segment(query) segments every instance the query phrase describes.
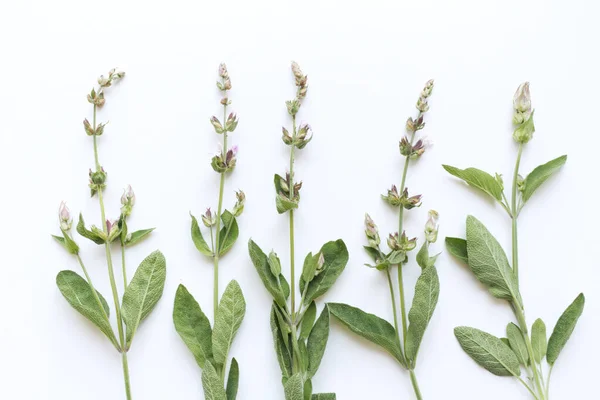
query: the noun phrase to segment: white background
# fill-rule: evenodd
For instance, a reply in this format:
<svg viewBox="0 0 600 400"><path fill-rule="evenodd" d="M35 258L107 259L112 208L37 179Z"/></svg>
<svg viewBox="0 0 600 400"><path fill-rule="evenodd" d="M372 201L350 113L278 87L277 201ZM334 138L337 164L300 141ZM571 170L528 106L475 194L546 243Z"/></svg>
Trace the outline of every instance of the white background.
<svg viewBox="0 0 600 400"><path fill-rule="evenodd" d="M233 251L222 261L221 290L232 277L240 282L247 300L247 314L231 352L241 363L240 399L281 399L283 395L268 322L270 300L247 256L246 243L251 236L267 251L274 247L285 261L288 254L288 218L276 214L271 176L285 171L289 152L280 139L281 125L290 125L283 101L294 97L289 61L297 60L308 75L310 88L299 118L312 124L315 138L297 157L297 177L305 181L297 221L298 260L330 239L344 238L351 253L347 269L323 300L347 302L392 320L385 275L361 265L368 260L363 251L363 212L369 211L384 234L396 228L395 214L378 196L400 178L401 161L397 143L425 80L437 79L425 132L436 145L410 168L408 184L412 192L424 193L424 207L407 213L408 233L420 234L429 207L441 212L441 236L464 236L464 217L470 213L481 219L507 248L510 241L509 220L500 208L446 174L439 165L475 166L510 177L516 153L511 124L511 98L518 83L530 79L537 132L524 153L523 172L567 152L568 164L533 197L520 217L521 285L529 323L542 316L550 329L567 305L582 291L588 296L584 314L555 368L551 391L553 399L589 398L596 387L600 301L597 292L600 275L594 255L597 245L597 128L593 116L598 111L597 4L591 1L417 1L323 2L279 1L211 2L34 1L8 2L1 6L0 170L2 175L2 272L0 280L0 399L124 399L120 359L107 340L65 303L53 280L60 269L79 270L74 260L49 237L58 231L56 211L61 200L67 200L74 214L82 210L88 222L99 223L97 200L88 198L87 171L93 164L92 143L80 124L92 111L85 98L98 76L116 65L128 73L123 82L107 91L107 103L98 120L111 120L100 140L100 160L110 175L106 192L108 215L117 218L122 187L131 182L138 198L130 225L137 228L157 227L151 238L128 253L130 275L143 257L158 247L166 254L168 271L164 298L139 331L129 356L135 399L202 399L199 368L173 328L171 313L176 285L185 283L212 319L212 272L210 262L197 253L189 237L189 210L198 215L208 206L216 207L218 177L208 163L219 139L207 120L221 110L215 83L218 62L227 61L234 86L230 96L241 121L231 140L240 147L238 166L226 184L226 206L234 204L233 190L243 188L248 198L245 214L239 219L241 235ZM527 391L513 379L494 377L463 354L451 331L457 325L472 325L501 336L512 316L508 305L493 299L464 267L444 253L437 262L442 286L439 304L424 340L416 372L426 399L528 399ZM386 354L335 324L314 386L315 392L336 391L339 399L414 399L407 374ZM80 239L82 254L101 293L110 294L102 248ZM411 263L406 272L409 300L419 269Z"/></svg>

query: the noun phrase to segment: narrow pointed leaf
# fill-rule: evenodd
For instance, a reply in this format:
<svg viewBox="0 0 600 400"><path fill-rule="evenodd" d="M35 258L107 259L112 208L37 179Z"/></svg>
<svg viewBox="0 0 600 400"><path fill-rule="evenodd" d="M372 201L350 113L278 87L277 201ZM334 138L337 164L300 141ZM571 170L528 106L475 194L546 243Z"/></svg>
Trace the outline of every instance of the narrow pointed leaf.
<svg viewBox="0 0 600 400"><path fill-rule="evenodd" d="M270 324L273 337L276 355L283 377L288 379L292 374L292 370L291 357L288 351L286 343L289 335L283 333L279 324L276 314L276 306L274 303L272 307L270 320Z"/></svg>
<svg viewBox="0 0 600 400"><path fill-rule="evenodd" d="M246 303L241 289L237 281L232 280L227 287L221 298L218 309L213 331L212 340L214 360L217 366L221 367L225 365L232 342L243 320L246 309Z"/></svg>
<svg viewBox="0 0 600 400"><path fill-rule="evenodd" d="M395 329L389 322L372 314L367 313L355 307L340 303L328 303L327 305L331 314L347 327L353 332L375 344L381 347L397 359L401 365L406 366L406 363L400 347Z"/></svg>
<svg viewBox="0 0 600 400"><path fill-rule="evenodd" d="M81 212L79 215L79 219L78 223L76 227L77 232L82 236L90 240L99 245L103 244L105 243L105 239L97 233L93 231L86 228L84 220Z"/></svg>
<svg viewBox="0 0 600 400"><path fill-rule="evenodd" d="M202 372L202 383L204 391L205 396L205 400L227 400L227 396L224 388L220 378L217 373L213 365L209 362L207 362Z"/></svg>
<svg viewBox="0 0 600 400"><path fill-rule="evenodd" d="M569 339L583 311L585 303L585 298L582 292L564 312L559 319L548 341L547 353L546 357L549 364L553 365L556 361L560 353Z"/></svg>
<svg viewBox="0 0 600 400"><path fill-rule="evenodd" d="M138 328L140 323L149 315L162 296L164 288L166 276L166 262L162 253L158 250L153 252L141 262L133 278L127 287L124 293L122 303L122 313L123 319L127 327L127 339L128 347Z"/></svg>
<svg viewBox="0 0 600 400"><path fill-rule="evenodd" d="M454 333L464 351L477 363L492 373L499 376L520 376L521 373L518 359L514 352L500 339L490 334L477 329L463 326L455 328Z"/></svg>
<svg viewBox="0 0 600 400"><path fill-rule="evenodd" d="M235 400L237 396L238 389L239 383L239 366L236 359L232 358L231 364L228 377L226 389L227 400Z"/></svg>
<svg viewBox="0 0 600 400"><path fill-rule="evenodd" d="M308 285L304 302L307 306L312 301L324 294L330 289L343 271L348 261L349 256L345 243L340 239L326 243L319 251L323 255L324 261L323 267L321 271Z"/></svg>
<svg viewBox="0 0 600 400"><path fill-rule="evenodd" d="M222 214L221 219L223 223L223 227L220 233L220 243L219 247L220 249L219 253L221 256L227 253L231 249L233 245L236 241L239 235L239 230L237 222L235 217L226 209Z"/></svg>
<svg viewBox="0 0 600 400"><path fill-rule="evenodd" d="M455 257L462 261L466 264L468 264L467 242L465 239L452 237L446 237L445 241L448 252Z"/></svg>
<svg viewBox="0 0 600 400"><path fill-rule="evenodd" d="M288 282L283 274L281 274L280 273L279 278L281 289L286 300L289 298L290 294L290 287Z"/></svg>
<svg viewBox="0 0 600 400"><path fill-rule="evenodd" d="M471 186L481 190L500 202L501 201L502 195L502 187L494 177L487 172L474 168L469 168L462 170L458 168L447 165L443 165L444 169L452 175L461 179Z"/></svg>
<svg viewBox="0 0 600 400"><path fill-rule="evenodd" d="M149 229L144 229L133 232L131 234L126 240L125 243L126 246L132 246L140 242L148 236L155 228L151 228Z"/></svg>
<svg viewBox="0 0 600 400"><path fill-rule="evenodd" d="M563 166L567 160L567 156L564 155L557 158L535 168L524 180L524 188L522 194L523 202L527 202L533 194L540 186Z"/></svg>
<svg viewBox="0 0 600 400"><path fill-rule="evenodd" d="M212 257L213 255L212 251L204 239L202 234L196 217L190 214L192 220L191 229L191 233L192 239L198 251L202 254L207 256Z"/></svg>
<svg viewBox="0 0 600 400"><path fill-rule="evenodd" d="M303 379L301 373L298 373L292 376L291 376L284 386L285 400L304 400L303 395Z"/></svg>
<svg viewBox="0 0 600 400"><path fill-rule="evenodd" d="M542 359L546 356L547 348L547 340L546 325L542 320L538 318L533 324L532 328L531 337L531 342L533 349L534 358L537 363L540 363Z"/></svg>
<svg viewBox="0 0 600 400"><path fill-rule="evenodd" d="M313 388L312 387L312 383L311 379L307 379L304 384L304 400L312 400L312 392Z"/></svg>
<svg viewBox="0 0 600 400"><path fill-rule="evenodd" d="M249 240L248 247L251 260L261 279L264 285L274 299L281 307L285 307L286 301L283 291L276 277L272 273L268 263L268 257L253 240Z"/></svg>
<svg viewBox="0 0 600 400"><path fill-rule="evenodd" d="M175 327L177 331L188 348L191 351L200 367L204 368L206 361L211 361L213 356L212 351L212 331L210 323L208 319L201 309L198 303L183 285L179 285L175 298L173 314L173 319Z"/></svg>
<svg viewBox="0 0 600 400"><path fill-rule="evenodd" d="M527 366L529 363L529 355L525 341L522 332L518 326L513 323L509 323L506 328L507 338L509 342L511 348L516 355L519 360L521 364Z"/></svg>
<svg viewBox="0 0 600 400"><path fill-rule="evenodd" d="M301 322L300 339L307 339L313 327L316 317L316 313L317 311L315 302L313 300L309 306L306 311Z"/></svg>
<svg viewBox="0 0 600 400"><path fill-rule="evenodd" d="M328 307L326 305L311 331L307 341L308 361L308 377L312 378L317 371L325 351L329 335L329 331L330 319Z"/></svg>

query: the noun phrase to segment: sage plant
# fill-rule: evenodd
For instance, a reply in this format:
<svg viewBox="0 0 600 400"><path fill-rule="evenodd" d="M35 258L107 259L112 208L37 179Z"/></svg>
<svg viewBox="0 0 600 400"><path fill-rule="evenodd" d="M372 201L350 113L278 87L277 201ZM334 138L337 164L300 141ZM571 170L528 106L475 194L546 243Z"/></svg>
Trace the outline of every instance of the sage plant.
<svg viewBox="0 0 600 400"><path fill-rule="evenodd" d="M217 86L222 95L221 104L223 108L223 123L214 115L210 120L215 132L223 137L223 143L220 152L212 158L211 164L214 171L220 175L217 209L216 214L209 207L201 217L203 225L210 231L210 247L205 240L196 217L192 215L191 232L192 239L198 251L203 255L212 259L214 276L213 289L213 309L214 323L213 327L195 299L184 286L180 285L176 293L173 314L175 328L195 358L202 371L202 383L206 399L223 400L233 400L237 396L239 377L239 367L235 357L231 360L227 382L225 378L230 347L245 315L246 305L242 291L237 281L231 280L219 301L219 261L231 249L240 234L236 218L242 214L246 195L241 190L236 193L237 200L231 211L223 209L224 189L226 176L232 172L236 164L237 146L228 147L228 134L234 132L238 124L238 119L235 113L226 114L231 103L228 97L228 92L231 88L231 81L225 64L220 64L219 69L219 78Z"/></svg>
<svg viewBox="0 0 600 400"><path fill-rule="evenodd" d="M274 178L276 207L279 214L289 213L289 283L283 274L280 259L273 250L267 256L253 240L249 241L249 255L266 288L273 297L270 319L276 354L281 369L283 386L286 400L299 400L310 399L331 400L336 398L334 393L313 394L312 379L318 369L323 357L329 334L330 315L326 305L317 319L317 308L315 300L326 293L343 271L348 261L348 254L345 244L341 239L324 244L314 255L311 251L306 255L298 283L300 298L297 299L296 288L294 218L299 205L302 182L296 179L294 171L295 152L302 149L312 140L312 131L309 125L305 123L297 124L297 116L308 89L307 76L303 74L297 63L292 62L292 70L297 88L295 99L286 102L287 110L292 120L292 131L283 128L283 142L290 147L289 171L283 176L276 174Z"/></svg>
<svg viewBox="0 0 600 400"><path fill-rule="evenodd" d="M564 155L537 167L524 178L519 173L523 149L532 138L535 131L529 86L528 82L520 85L514 96L513 103L514 107L513 122L515 126L513 137L517 144L516 164L512 178L511 201L506 197L502 175L493 175L475 168L460 169L444 164L446 171L494 199L503 207L511 221L512 233L512 264L501 246L484 224L471 215L466 218L466 239L447 237L446 244L449 252L468 265L477 278L490 292L494 297L507 301L514 313L517 323L510 322L506 329L506 337L500 338L475 328L462 326L455 328L455 335L464 351L477 363L495 375L514 377L527 389L536 400L548 400L551 372L561 351L570 337L583 310L585 299L580 293L558 320L551 335L547 341L545 322L538 318L529 329L525 316L525 310L519 282L518 231L518 217L536 190L548 179L560 169L568 157ZM526 379L521 378L524 371Z"/></svg>
<svg viewBox="0 0 600 400"><path fill-rule="evenodd" d="M427 147L425 139L417 134L425 127L424 117L429 108L428 99L433 91L433 81L429 80L420 94L416 107L418 111L416 119L408 118L406 125L407 135L403 136L399 144L400 152L404 159L404 163L399 190L394 184L381 199L398 210L398 231L390 234L387 239L388 251L383 251L377 226L369 215L365 214L365 232L368 243L364 248L375 264L364 264L384 273L388 283L393 313L394 326L384 319L343 303L328 303L331 314L353 332L384 349L394 357L403 368L407 370L417 399L422 399L415 372L418 352L426 329L435 309L439 295L439 280L435 264L438 255L430 256L430 245L436 242L438 234L438 213L433 210L429 211L429 218L426 223L424 233L425 239L414 259L422 270L416 283L412 305L407 317L403 270L410 260L409 253L417 248L417 237L409 238L404 229L404 211L422 206L421 195L411 195L406 185L408 170L412 159L419 159L425 152ZM392 272L395 268L397 273L398 304L392 278ZM399 324L397 308L399 305L401 319Z"/></svg>
<svg viewBox="0 0 600 400"><path fill-rule="evenodd" d="M62 236L53 236L70 254L74 255L84 274L85 279L72 270L59 271L56 280L59 289L70 305L99 328L121 355L126 395L127 399L132 399L127 354L140 324L151 312L163 294L166 275L166 263L163 254L158 250L153 252L141 262L130 282L127 278L126 259L126 249L138 243L152 232L154 228L131 231L128 227L127 220L137 199L131 187L127 186L121 198L121 212L118 219L107 219L104 200L104 192L107 182L107 173L99 162L98 138L103 135L107 123L97 123L97 113L105 103L105 90L124 77L124 73L114 69L109 72L108 77L100 76L98 80L99 88L93 88L86 98L93 107L92 123L85 119L83 123L85 132L93 138L94 169L89 171L91 197L97 196L101 215L101 228L94 225L87 229L81 213L76 229L81 236L104 248L115 311L118 335L116 335L110 322L110 306L94 285L80 253L80 248L71 232L72 218L65 202L61 203L59 211L59 222ZM112 251L112 245L115 241L121 247L122 274L124 294L121 301L114 271Z"/></svg>

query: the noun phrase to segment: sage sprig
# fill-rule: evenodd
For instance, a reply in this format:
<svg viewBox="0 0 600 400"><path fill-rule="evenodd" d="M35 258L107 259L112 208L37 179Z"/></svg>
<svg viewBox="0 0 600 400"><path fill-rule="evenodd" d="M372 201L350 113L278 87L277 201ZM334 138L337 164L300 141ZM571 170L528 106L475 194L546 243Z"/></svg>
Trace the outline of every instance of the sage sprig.
<svg viewBox="0 0 600 400"><path fill-rule="evenodd" d="M196 216L191 215L191 234L193 242L200 253L212 259L213 263L213 310L214 322L213 327L197 302L184 285L180 285L175 296L173 315L175 328L195 358L202 371L202 383L206 399L217 400L233 400L237 396L239 377L239 367L235 358L231 360L227 382L225 378L230 347L245 315L246 305L242 291L237 281L231 280L219 301L219 264L221 257L230 250L238 237L239 231L236 218L242 214L246 196L241 190L235 193L237 200L231 211L223 209L225 179L236 165L237 146L228 147L228 134L234 132L238 124L238 119L235 113L226 114L231 103L227 93L232 88L231 81L226 65L222 63L219 67L217 86L222 95L221 104L223 108L223 121L214 115L210 121L216 133L223 136L222 149L211 159L211 166L220 176L217 209L215 214L209 207L201 217L202 224L210 231L210 245L205 240Z"/></svg>
<svg viewBox="0 0 600 400"><path fill-rule="evenodd" d="M93 105L93 118L91 123L86 118L83 123L86 134L93 138L94 168L89 170L91 196L98 196L101 218L101 228L94 225L88 228L80 213L76 229L81 236L105 248L105 254L115 310L118 336L114 331L110 321L110 308L106 300L95 287L80 254L80 248L71 232L73 220L66 204L62 202L59 211L60 236L53 236L70 254L74 255L84 274L85 279L73 271L65 270L58 273L56 280L59 289L70 305L99 328L122 356L122 362L126 395L127 399L132 399L127 354L140 324L151 312L163 294L166 275L166 263L161 251L156 250L142 261L130 282L127 278L126 259L126 249L147 237L154 228L132 231L128 228L127 219L130 215L137 198L129 184L121 197L121 212L118 219L107 219L104 201L104 190L107 183L107 173L99 162L98 139L104 132L107 123L97 123L97 113L105 103L105 90L124 77L125 73L112 69L106 77L102 76L98 77L98 88L94 87L87 96L88 102ZM120 301L114 270L112 256L112 242L119 243L121 250L122 272L124 294Z"/></svg>
<svg viewBox="0 0 600 400"><path fill-rule="evenodd" d="M520 84L514 96L513 103L514 109L513 122L516 126L512 136L518 145L516 160L512 181L512 194L510 203L505 193L502 176L498 174L493 175L475 168L459 169L444 164L446 171L491 197L502 206L512 221L512 263L508 258L502 247L481 221L472 216L466 218L466 239L448 237L445 242L449 252L468 265L477 278L490 292L494 297L505 300L510 304L517 322L508 324L505 338L501 338L471 327L456 327L455 335L461 346L472 359L492 373L499 376L512 376L525 386L535 400L548 400L551 372L561 351L570 337L583 310L585 301L583 294L579 294L558 320L548 341L545 323L540 319L535 320L530 331L526 321L519 281L518 234L518 217L530 198L541 185L561 168L567 158L566 154L536 168L523 179L519 170L524 147L532 138L535 131L529 83ZM527 378L521 379L524 370Z"/></svg>
<svg viewBox="0 0 600 400"><path fill-rule="evenodd" d="M305 258L301 274L298 280L300 298L297 302L296 287L294 223L295 211L299 207L301 182L297 181L294 172L295 152L305 147L312 139L312 131L309 125L305 123L297 124L297 115L308 90L307 79L296 62L292 62L292 69L297 89L295 99L286 102L287 110L292 120L291 133L284 126L282 140L290 149L290 157L289 170L284 176L276 174L274 179L276 207L279 214L288 213L289 217L290 259L290 284L282 272L281 261L273 250L267 255L253 240L248 241L250 257L264 285L273 298L270 320L276 355L281 369L283 386L286 400L294 400L319 399L332 400L336 398L334 393L313 394L312 380L318 369L324 354L329 335L330 316L328 306L324 307L318 317L316 300L329 290L343 271L348 261L348 253L344 242L340 239L326 243L315 253L309 252Z"/></svg>
<svg viewBox="0 0 600 400"><path fill-rule="evenodd" d="M389 252L382 251L378 228L368 214L365 215L365 232L368 242L364 248L374 263L365 265L385 273L388 281L393 312L394 326L384 319L346 304L338 303L328 303L331 314L353 332L386 350L408 371L415 394L418 399L422 398L415 372L418 352L425 332L437 304L439 293L439 280L435 264L438 255L430 256L430 245L436 242L438 234L438 213L433 210L429 211L429 218L425 225L425 240L414 258L421 269L421 273L416 283L412 306L407 316L403 273L403 269L409 260L409 253L417 248L417 237L409 239L403 227L405 211L421 206L421 195L410 195L406 185L407 175L411 159L419 159L427 149L426 141L416 134L425 127L424 116L429 109L428 99L431 95L434 83L431 79L426 84L420 95L416 105L418 112L416 119L408 118L406 125L407 135L403 136L399 145L401 155L405 158L399 191L394 184L381 199L399 210L398 231L389 235L387 241ZM401 327L398 321L397 302L391 274L395 266L397 271Z"/></svg>

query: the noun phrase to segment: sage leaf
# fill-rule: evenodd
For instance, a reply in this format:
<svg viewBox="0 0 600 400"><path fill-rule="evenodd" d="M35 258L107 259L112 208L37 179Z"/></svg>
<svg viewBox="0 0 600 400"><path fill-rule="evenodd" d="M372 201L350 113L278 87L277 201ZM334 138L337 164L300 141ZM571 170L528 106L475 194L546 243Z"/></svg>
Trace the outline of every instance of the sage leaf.
<svg viewBox="0 0 600 400"><path fill-rule="evenodd" d="M277 305L274 303L272 307L270 319L270 324L274 342L275 350L278 362L279 363L283 378L289 378L292 374L291 356L287 348L286 342L288 339L288 335L283 333L279 324L276 314L276 309Z"/></svg>
<svg viewBox="0 0 600 400"><path fill-rule="evenodd" d="M567 159L568 156L564 155L557 158L535 168L524 180L524 188L522 194L522 199L525 204L533 194L540 186L563 166Z"/></svg>
<svg viewBox="0 0 600 400"><path fill-rule="evenodd" d="M304 400L311 400L312 398L312 392L313 388L312 387L312 383L311 379L307 379L304 384Z"/></svg>
<svg viewBox="0 0 600 400"><path fill-rule="evenodd" d="M305 341L303 340L298 340L297 342L299 354L299 369L302 371L306 371L308 368L309 361L308 356L307 346Z"/></svg>
<svg viewBox="0 0 600 400"><path fill-rule="evenodd" d="M566 309L559 319L548 341L547 353L546 357L549 364L553 365L556 361L560 353L569 339L583 311L585 303L585 298L582 292Z"/></svg>
<svg viewBox="0 0 600 400"><path fill-rule="evenodd" d="M334 393L323 393L319 394L313 394L311 400L336 400L336 394Z"/></svg>
<svg viewBox="0 0 600 400"><path fill-rule="evenodd" d="M546 325L542 320L538 318L532 325L531 338L531 342L533 349L534 360L539 364L546 355L547 349L547 340Z"/></svg>
<svg viewBox="0 0 600 400"><path fill-rule="evenodd" d="M317 272L319 254L314 255L310 251L305 258L303 265L303 268L301 276L304 282L310 282L315 276L316 270Z"/></svg>
<svg viewBox="0 0 600 400"><path fill-rule="evenodd" d="M462 326L455 328L454 333L464 351L477 363L495 375L500 376L520 376L521 373L518 359L514 352L502 341L498 338L490 334L474 328Z"/></svg>
<svg viewBox="0 0 600 400"><path fill-rule="evenodd" d="M148 236L155 228L151 228L149 229L144 229L133 232L131 234L126 240L125 243L126 246L132 246L140 242Z"/></svg>
<svg viewBox="0 0 600 400"><path fill-rule="evenodd" d="M423 269L427 267L429 263L429 253L428 242L426 241L425 240L421 247L416 256L416 260L419 266Z"/></svg>
<svg viewBox="0 0 600 400"><path fill-rule="evenodd" d="M416 363L416 359L423 336L430 321L438 301L440 288L439 279L435 266L428 266L422 270L422 272L416 283L412 306L408 315L409 325L405 345L405 354L407 359L414 369Z"/></svg>
<svg viewBox="0 0 600 400"><path fill-rule="evenodd" d="M211 361L213 357L212 348L212 331L210 323L208 319L195 299L183 285L179 285L176 293L173 312L173 319L176 330L188 348L194 356L200 368L204 368L206 362Z"/></svg>
<svg viewBox="0 0 600 400"><path fill-rule="evenodd" d="M214 366L209 362L207 362L204 367L202 373L202 383L204 391L205 396L205 400L227 400L227 396L224 388L220 378L217 373Z"/></svg>
<svg viewBox="0 0 600 400"><path fill-rule="evenodd" d="M290 287L288 282L283 274L280 274L279 277L279 281L284 297L287 300L289 298L290 294Z"/></svg>
<svg viewBox="0 0 600 400"><path fill-rule="evenodd" d="M276 303L282 307L285 307L286 303L286 298L276 276L272 274L268 261L268 257L255 242L250 239L248 245L249 253L253 264L266 288L273 297Z"/></svg>
<svg viewBox="0 0 600 400"><path fill-rule="evenodd" d="M312 329L316 318L316 313L317 311L315 302L313 301L306 310L302 319L300 332L299 339L307 339Z"/></svg>
<svg viewBox="0 0 600 400"><path fill-rule="evenodd" d="M166 262L164 256L160 251L156 250L143 260L135 273L133 278L127 287L124 293L122 303L122 313L123 319L127 327L127 344L129 346L140 324L151 312L162 296L164 288L166 276Z"/></svg>
<svg viewBox="0 0 600 400"><path fill-rule="evenodd" d="M343 324L353 332L375 344L381 347L397 359L405 368L407 365L401 350L397 334L393 326L387 321L372 314L367 313L355 307L340 303L328 303L327 306L331 314L334 316Z"/></svg>
<svg viewBox="0 0 600 400"><path fill-rule="evenodd" d="M76 228L77 232L82 236L90 240L99 245L106 243L106 238L98 231L93 230L89 230L85 227L85 223L82 215L80 212L79 216L79 220Z"/></svg>
<svg viewBox="0 0 600 400"><path fill-rule="evenodd" d="M466 264L468 264L467 242L465 239L452 237L446 237L445 241L448 252L455 257L462 261Z"/></svg>
<svg viewBox="0 0 600 400"><path fill-rule="evenodd" d="M311 331L307 341L308 363L308 377L312 378L316 373L323 357L329 336L329 331L330 319L328 307L325 306Z"/></svg>
<svg viewBox="0 0 600 400"><path fill-rule="evenodd" d="M237 396L238 389L239 383L239 366L237 360L233 357L231 363L227 382L226 391L227 400L235 400Z"/></svg>
<svg viewBox="0 0 600 400"><path fill-rule="evenodd" d="M525 341L521 329L517 325L513 323L509 323L507 326L506 331L508 342L509 340L510 347L516 355L522 365L526 366L529 365L529 355Z"/></svg>
<svg viewBox="0 0 600 400"><path fill-rule="evenodd" d="M301 373L297 373L290 377L284 386L285 400L304 400L303 395L303 379Z"/></svg>
<svg viewBox="0 0 600 400"><path fill-rule="evenodd" d="M464 181L470 185L486 193L498 201L501 201L503 188L497 180L493 176L486 172L475 168L469 168L462 170L458 168L447 165L443 165L443 168L452 175Z"/></svg>
<svg viewBox="0 0 600 400"><path fill-rule="evenodd" d="M220 249L219 253L221 256L225 254L230 250L237 239L239 235L239 230L237 222L235 217L227 209L221 214L221 219L223 223L223 227L220 232L220 236L219 240L220 242L219 249Z"/></svg>
<svg viewBox="0 0 600 400"><path fill-rule="evenodd" d="M232 280L226 288L221 298L218 308L213 330L212 341L214 359L216 364L219 368L225 364L228 356L228 353L234 338L243 320L246 309L246 303L241 289L237 281Z"/></svg>
<svg viewBox="0 0 600 400"><path fill-rule="evenodd" d="M119 346L109 321L109 307L105 299L100 293L96 291L96 297L93 290L86 280L73 271L68 270L64 270L59 272L56 278L56 283L61 293L70 305L81 314L99 328L102 333L119 349Z"/></svg>
<svg viewBox="0 0 600 400"><path fill-rule="evenodd" d="M467 216L467 244L468 260L469 266L480 282L487 286L493 296L502 299L509 300L520 300L520 296L518 290L518 285L505 253L499 243L480 221L472 216Z"/></svg>
<svg viewBox="0 0 600 400"><path fill-rule="evenodd" d="M326 243L319 251L323 256L324 262L321 272L309 283L306 292L304 303L308 305L317 298L327 292L344 270L349 258L348 251L343 240L340 239Z"/></svg>
<svg viewBox="0 0 600 400"><path fill-rule="evenodd" d="M68 234L64 231L62 231L63 235L61 238L61 236L51 235L56 241L60 244L71 254L75 255L79 253L79 247Z"/></svg>
<svg viewBox="0 0 600 400"><path fill-rule="evenodd" d="M204 239L202 234L196 217L190 214L192 220L191 229L191 233L192 239L198 251L202 254L211 257L213 256L213 253Z"/></svg>

